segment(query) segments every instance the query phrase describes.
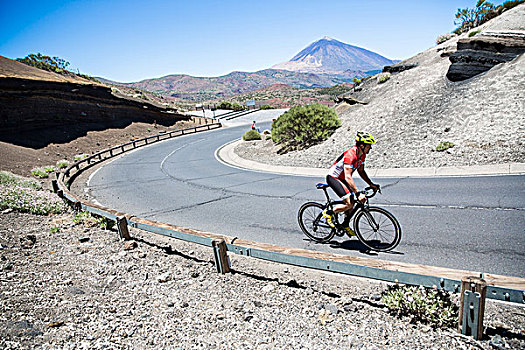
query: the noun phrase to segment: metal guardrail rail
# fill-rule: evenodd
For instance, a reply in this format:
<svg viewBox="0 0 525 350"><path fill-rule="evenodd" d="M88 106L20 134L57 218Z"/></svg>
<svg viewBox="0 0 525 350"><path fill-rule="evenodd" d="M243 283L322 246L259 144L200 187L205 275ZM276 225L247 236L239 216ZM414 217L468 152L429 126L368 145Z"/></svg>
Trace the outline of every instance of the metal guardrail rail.
<svg viewBox="0 0 525 350"><path fill-rule="evenodd" d="M55 190L64 198L74 203L74 207L116 221L120 217L125 217L129 226L157 234L199 244L213 248L213 242L217 240L224 240L228 251L237 254L265 260L368 278L390 282L436 288L459 293L462 280L383 268L379 262L376 266L367 266L349 262L350 261L369 260L373 259L357 258L278 246L249 241L227 236L190 229L152 221L96 205L81 199L69 191L70 187L75 178L82 172L93 165L133 149L174 137L222 127L220 123L215 123L198 126L193 128L174 131L137 140L104 150L74 163L59 175ZM504 301L525 304L525 290L489 284L492 275L481 276L489 279L486 298ZM516 278L510 278L518 281L519 286L525 285L524 279ZM465 271L465 276L475 273Z"/></svg>
<svg viewBox="0 0 525 350"><path fill-rule="evenodd" d="M232 115L227 117L226 120L230 120L238 118L242 116L243 116L259 111L259 109L255 109L251 110L243 111L241 113Z"/></svg>
<svg viewBox="0 0 525 350"><path fill-rule="evenodd" d="M217 120L225 119L226 118L233 115L238 114L244 111L238 111L232 110L232 111L222 114L216 117Z"/></svg>

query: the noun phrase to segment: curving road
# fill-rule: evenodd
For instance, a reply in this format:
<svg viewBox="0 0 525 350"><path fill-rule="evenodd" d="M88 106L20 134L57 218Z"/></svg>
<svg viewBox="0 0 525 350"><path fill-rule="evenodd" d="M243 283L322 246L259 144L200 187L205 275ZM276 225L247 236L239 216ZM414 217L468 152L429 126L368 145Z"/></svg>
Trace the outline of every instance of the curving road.
<svg viewBox="0 0 525 350"><path fill-rule="evenodd" d="M361 251L362 247L356 239L338 238L330 244L318 244L308 241L298 227L296 215L301 204L309 200L323 200L323 194L314 187L322 178L282 175L238 169L219 162L215 156L215 150L226 143L241 136L248 126L237 126L171 139L139 149L118 158L104 166L91 176L87 188L90 195L103 205L149 219L262 242L357 256L371 256ZM525 176L521 175L496 176L420 178L374 178L383 187L383 195L376 196L373 203L384 207L395 215L402 225L404 236L396 251L371 255L375 258L416 263L521 277L525 277ZM358 179L358 186L363 187L364 183Z"/></svg>

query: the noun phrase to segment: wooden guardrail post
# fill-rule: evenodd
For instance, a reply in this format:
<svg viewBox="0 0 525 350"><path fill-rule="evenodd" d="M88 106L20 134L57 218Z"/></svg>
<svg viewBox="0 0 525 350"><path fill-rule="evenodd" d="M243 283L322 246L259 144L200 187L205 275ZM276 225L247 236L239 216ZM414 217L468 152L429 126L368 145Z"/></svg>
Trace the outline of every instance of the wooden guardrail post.
<svg viewBox="0 0 525 350"><path fill-rule="evenodd" d="M73 206L73 210L76 212L81 212L82 210L82 203L79 201L75 201L77 202L74 202Z"/></svg>
<svg viewBox="0 0 525 350"><path fill-rule="evenodd" d="M59 189L57 180L52 180L52 188L54 193L57 193Z"/></svg>
<svg viewBox="0 0 525 350"><path fill-rule="evenodd" d="M223 274L230 272L230 264L229 259L227 253L227 249L225 241L222 239L218 240L213 240L212 245L214 253L215 263L217 268L217 272Z"/></svg>
<svg viewBox="0 0 525 350"><path fill-rule="evenodd" d="M462 334L472 336L477 340L482 339L483 335L483 323L485 304L487 284L482 278L474 277L464 277L461 282L461 289L459 323L459 330Z"/></svg>
<svg viewBox="0 0 525 350"><path fill-rule="evenodd" d="M118 216L116 219L117 227L119 234L120 238L126 240L130 240L131 238L128 228L127 221L126 217L122 216Z"/></svg>

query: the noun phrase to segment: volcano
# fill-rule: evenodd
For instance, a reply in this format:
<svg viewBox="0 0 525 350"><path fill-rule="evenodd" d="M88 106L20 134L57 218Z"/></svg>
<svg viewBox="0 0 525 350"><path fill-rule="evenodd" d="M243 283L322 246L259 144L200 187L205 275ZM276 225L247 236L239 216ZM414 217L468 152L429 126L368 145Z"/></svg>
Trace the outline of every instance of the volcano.
<svg viewBox="0 0 525 350"><path fill-rule="evenodd" d="M391 65L398 62L387 58L371 51L344 43L329 37L325 37L311 44L300 52L289 61L275 65L271 68L299 72L329 74L353 71L358 72L362 72L380 70L386 65Z"/></svg>

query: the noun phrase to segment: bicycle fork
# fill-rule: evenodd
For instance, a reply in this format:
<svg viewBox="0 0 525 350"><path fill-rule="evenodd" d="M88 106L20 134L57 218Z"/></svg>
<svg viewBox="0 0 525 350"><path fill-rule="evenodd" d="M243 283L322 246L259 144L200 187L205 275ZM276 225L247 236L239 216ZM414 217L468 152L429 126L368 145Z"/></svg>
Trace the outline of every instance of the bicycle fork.
<svg viewBox="0 0 525 350"><path fill-rule="evenodd" d="M368 210L364 209L363 209L365 216L370 226L375 231L373 232L377 232L379 230L379 226L375 221L375 220Z"/></svg>

